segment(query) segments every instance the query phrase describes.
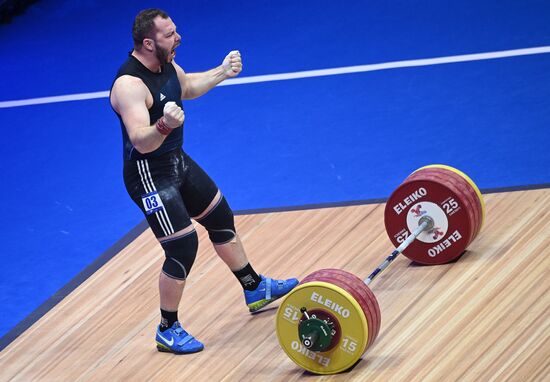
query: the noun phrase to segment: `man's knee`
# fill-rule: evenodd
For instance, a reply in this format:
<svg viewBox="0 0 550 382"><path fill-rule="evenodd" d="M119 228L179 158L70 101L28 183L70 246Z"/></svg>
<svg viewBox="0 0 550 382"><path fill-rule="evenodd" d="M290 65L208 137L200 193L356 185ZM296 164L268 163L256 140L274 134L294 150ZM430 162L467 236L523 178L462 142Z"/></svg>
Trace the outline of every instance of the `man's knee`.
<svg viewBox="0 0 550 382"><path fill-rule="evenodd" d="M164 249L166 258L162 267L163 273L172 278L180 280L185 280L190 272L196 256L198 248L198 237L195 229L181 236L161 242L161 245Z"/></svg>
<svg viewBox="0 0 550 382"><path fill-rule="evenodd" d="M236 235L234 220L234 215L225 198L222 196L218 203L214 206L210 212L196 221L205 227L208 232L211 241L215 244L225 244L235 239Z"/></svg>

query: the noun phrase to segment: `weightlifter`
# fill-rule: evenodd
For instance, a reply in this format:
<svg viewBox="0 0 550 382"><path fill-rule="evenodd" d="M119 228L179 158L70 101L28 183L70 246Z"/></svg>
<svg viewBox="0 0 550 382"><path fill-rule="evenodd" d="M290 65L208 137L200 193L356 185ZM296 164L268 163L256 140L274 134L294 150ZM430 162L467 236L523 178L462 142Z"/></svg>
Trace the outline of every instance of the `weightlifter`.
<svg viewBox="0 0 550 382"><path fill-rule="evenodd" d="M174 60L181 38L174 23L167 13L159 9L148 9L140 12L135 18L132 31L134 46L127 59L119 69L112 86L110 96L111 105L120 121L123 136L124 180L128 193L144 214L153 232L164 250L165 258L159 277L159 286L161 319L156 334L157 350L179 354L198 352L204 348L203 344L183 329L178 320L178 309L185 283L194 262L198 247L198 239L191 218L205 227L216 252L233 273L243 288L245 300L250 312L254 312L286 294L297 285L298 279L276 280L257 274L248 259L235 228L233 213L226 199L213 181L182 148L184 115L182 100L196 98L206 93L225 79L237 76L242 70L241 53L235 49L225 57L221 65L203 73L186 73Z"/></svg>

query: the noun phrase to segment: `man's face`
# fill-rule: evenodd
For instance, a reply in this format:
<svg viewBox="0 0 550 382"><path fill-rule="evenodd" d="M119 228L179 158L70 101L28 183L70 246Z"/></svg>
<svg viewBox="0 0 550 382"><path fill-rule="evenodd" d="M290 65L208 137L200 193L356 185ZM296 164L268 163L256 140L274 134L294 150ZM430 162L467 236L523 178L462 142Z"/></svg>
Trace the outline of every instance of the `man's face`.
<svg viewBox="0 0 550 382"><path fill-rule="evenodd" d="M176 27L170 18L164 19L158 16L154 20L156 28L155 38L153 39L155 50L155 55L161 64L170 63L176 55L175 50L181 43L181 36L176 31Z"/></svg>

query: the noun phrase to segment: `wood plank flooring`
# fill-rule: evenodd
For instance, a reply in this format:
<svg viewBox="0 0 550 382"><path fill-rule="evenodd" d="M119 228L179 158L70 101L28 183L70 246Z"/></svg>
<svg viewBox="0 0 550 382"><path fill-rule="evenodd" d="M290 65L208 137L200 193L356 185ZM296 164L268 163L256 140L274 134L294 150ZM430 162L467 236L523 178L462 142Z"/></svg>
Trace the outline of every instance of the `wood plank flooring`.
<svg viewBox="0 0 550 382"><path fill-rule="evenodd" d="M206 350L193 355L177 356L155 351L154 332L159 320L157 282L164 255L151 232L147 230L0 353L0 381L238 381L253 380L276 381L316 380L323 381L550 381L550 189L484 195L487 208L486 223L467 253L455 263L431 267L415 265L402 256L370 285L380 304L382 315L381 334L353 369L341 374L317 377L300 369L279 348L274 327L277 303L265 312L252 316L248 312L238 283L210 246L206 233L199 227L200 250L180 307L180 318L185 328L206 344ZM237 216L237 227L253 265L259 271L272 277L303 277L315 270L327 267L342 268L364 279L393 249L383 227L383 204L356 206Z"/></svg>

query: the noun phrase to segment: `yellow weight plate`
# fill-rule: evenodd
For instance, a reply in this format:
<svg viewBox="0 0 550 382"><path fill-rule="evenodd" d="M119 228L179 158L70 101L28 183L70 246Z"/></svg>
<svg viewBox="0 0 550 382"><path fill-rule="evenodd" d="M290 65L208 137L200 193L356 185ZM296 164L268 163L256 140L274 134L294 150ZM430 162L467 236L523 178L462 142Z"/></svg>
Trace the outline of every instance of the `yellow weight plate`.
<svg viewBox="0 0 550 382"><path fill-rule="evenodd" d="M366 349L368 337L368 324L362 308L349 292L328 282L315 281L301 284L291 291L281 303L276 316L276 331L280 345L286 354L299 366L311 372L319 374L333 374L346 370L355 364L362 355ZM320 309L325 310L331 314L337 319L341 329L341 335L338 345L326 352L316 352L308 350L300 341L298 331L298 325L302 314L300 310L304 306L307 310Z"/></svg>
<svg viewBox="0 0 550 382"><path fill-rule="evenodd" d="M481 220L480 231L485 219L485 205L483 197L479 189L470 177L463 172L453 167L447 165L437 164L432 165L428 165L420 168L414 171L415 172L425 168L442 168L456 173L462 177L471 185L478 197L480 203L482 215Z"/></svg>

